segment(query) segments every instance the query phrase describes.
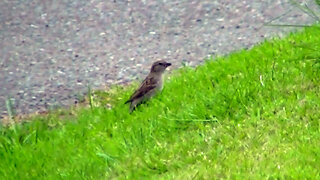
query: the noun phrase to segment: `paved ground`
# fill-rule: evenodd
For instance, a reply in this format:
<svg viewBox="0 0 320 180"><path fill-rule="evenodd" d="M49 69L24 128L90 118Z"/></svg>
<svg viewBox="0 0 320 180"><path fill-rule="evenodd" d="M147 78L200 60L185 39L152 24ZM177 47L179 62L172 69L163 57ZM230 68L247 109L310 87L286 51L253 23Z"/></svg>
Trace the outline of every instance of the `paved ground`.
<svg viewBox="0 0 320 180"><path fill-rule="evenodd" d="M312 23L312 19L294 8L284 0L227 0L204 0L186 1L168 0L148 1L116 0L112 1L94 0L70 0L48 1L36 0L27 1L1 0L0 5L0 114L6 114L5 101L10 96L14 102L14 107L18 113L28 113L42 110L56 106L63 106L73 104L78 94L86 93L88 84L95 88L116 83L126 83L143 77L148 73L150 64L158 58L167 59L174 64L173 68L179 67L182 62L193 66L201 63L205 57L211 54L222 54L242 48L247 48L266 38L293 29L264 27L263 24L291 9L290 13L275 22L281 23L304 24Z"/></svg>

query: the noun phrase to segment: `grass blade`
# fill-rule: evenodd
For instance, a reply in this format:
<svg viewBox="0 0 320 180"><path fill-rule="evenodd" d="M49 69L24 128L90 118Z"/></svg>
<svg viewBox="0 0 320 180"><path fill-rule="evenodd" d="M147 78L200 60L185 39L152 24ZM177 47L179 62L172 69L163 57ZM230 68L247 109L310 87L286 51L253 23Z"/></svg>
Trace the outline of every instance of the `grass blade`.
<svg viewBox="0 0 320 180"><path fill-rule="evenodd" d="M15 116L15 112L13 107L13 103L11 98L7 98L6 103L7 112L9 117L9 119L13 121L13 117Z"/></svg>
<svg viewBox="0 0 320 180"><path fill-rule="evenodd" d="M315 19L318 23L320 18L316 15L312 9L310 9L305 3L305 6L302 5L295 0L290 0L291 4L299 9L303 12L310 16L310 17L314 19Z"/></svg>

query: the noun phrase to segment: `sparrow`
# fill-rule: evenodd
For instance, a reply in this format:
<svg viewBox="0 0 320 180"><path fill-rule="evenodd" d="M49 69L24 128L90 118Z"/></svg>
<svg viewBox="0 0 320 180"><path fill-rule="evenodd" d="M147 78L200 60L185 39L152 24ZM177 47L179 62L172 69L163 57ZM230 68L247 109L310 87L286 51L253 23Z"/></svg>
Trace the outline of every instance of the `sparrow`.
<svg viewBox="0 0 320 180"><path fill-rule="evenodd" d="M169 66L171 66L171 63L169 63L163 60L158 61L154 62L148 75L147 76L136 91L131 95L130 99L125 102L125 104L130 103L130 114L138 105L154 96L157 92L162 90L163 88L163 76L165 69Z"/></svg>

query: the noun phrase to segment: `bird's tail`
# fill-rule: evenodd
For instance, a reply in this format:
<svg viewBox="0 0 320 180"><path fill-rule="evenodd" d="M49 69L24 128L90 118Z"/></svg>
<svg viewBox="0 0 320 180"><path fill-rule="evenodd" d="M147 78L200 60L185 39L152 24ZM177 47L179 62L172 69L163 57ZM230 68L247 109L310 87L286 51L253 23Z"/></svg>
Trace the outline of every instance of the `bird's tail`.
<svg viewBox="0 0 320 180"><path fill-rule="evenodd" d="M127 100L124 104L130 103L130 108L129 109L130 115L135 109L136 105L133 100L129 99L130 100Z"/></svg>
<svg viewBox="0 0 320 180"><path fill-rule="evenodd" d="M126 104L132 102L132 100L130 99L128 100L123 104Z"/></svg>

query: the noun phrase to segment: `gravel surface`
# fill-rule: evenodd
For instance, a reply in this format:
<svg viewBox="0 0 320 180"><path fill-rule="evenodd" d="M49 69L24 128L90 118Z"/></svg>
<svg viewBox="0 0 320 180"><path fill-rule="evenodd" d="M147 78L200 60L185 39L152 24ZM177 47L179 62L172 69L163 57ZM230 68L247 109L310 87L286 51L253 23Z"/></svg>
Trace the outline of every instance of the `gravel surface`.
<svg viewBox="0 0 320 180"><path fill-rule="evenodd" d="M39 111L56 106L65 106L74 103L78 95L86 92L88 85L96 88L112 84L119 84L142 78L148 73L150 65L157 59L166 59L174 64L173 68L179 67L182 63L194 66L200 64L204 58L211 54L224 54L242 48L248 48L266 38L292 30L292 28L285 28L265 27L263 24L291 9L292 11L276 22L289 24L309 24L314 21L309 17L283 0L249 0L245 1L233 0L171 1L167 0L147 1L115 0L111 1L95 0L70 0L48 1L37 0L29 1L1 0L0 5L0 114L5 115L6 111L5 101L10 97L14 103L14 109L19 113L28 113Z"/></svg>

